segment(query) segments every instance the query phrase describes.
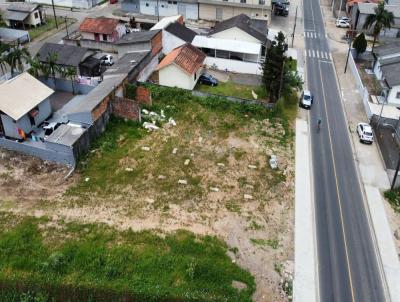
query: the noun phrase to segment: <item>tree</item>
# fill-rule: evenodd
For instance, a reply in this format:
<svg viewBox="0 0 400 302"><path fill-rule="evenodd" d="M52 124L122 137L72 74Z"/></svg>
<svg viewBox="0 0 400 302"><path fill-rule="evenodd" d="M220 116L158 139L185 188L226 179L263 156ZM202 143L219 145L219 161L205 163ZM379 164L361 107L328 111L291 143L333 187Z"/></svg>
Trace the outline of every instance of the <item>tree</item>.
<svg viewBox="0 0 400 302"><path fill-rule="evenodd" d="M296 71L292 70L288 59L285 55L286 44L285 43L285 35L280 31L276 37L276 41L273 41L271 47L267 51L264 61L262 64L262 83L268 94L271 101L275 102L279 99L281 95L290 92L294 89L301 88L302 84L302 80Z"/></svg>
<svg viewBox="0 0 400 302"><path fill-rule="evenodd" d="M75 68L73 67L68 67L64 70L63 71L63 76L66 78L71 80L71 82L73 94L75 94L74 85L74 83L75 77L77 73Z"/></svg>
<svg viewBox="0 0 400 302"><path fill-rule="evenodd" d="M7 67L7 64L6 55L0 55L0 68L2 72L3 77L5 75L5 71Z"/></svg>
<svg viewBox="0 0 400 302"><path fill-rule="evenodd" d="M11 70L11 75L13 78L14 74L15 69L21 73L25 70L24 69L23 61L27 62L29 60L30 56L29 51L25 48L17 47L10 49L10 50L6 57L6 61L9 66L10 66Z"/></svg>
<svg viewBox="0 0 400 302"><path fill-rule="evenodd" d="M31 75L37 78L38 78L43 71L44 67L38 56L34 56L36 57L30 58L28 60L29 65L30 63L30 68L28 71Z"/></svg>
<svg viewBox="0 0 400 302"><path fill-rule="evenodd" d="M56 85L56 73L60 71L61 71L58 64L57 65L58 54L56 53L48 53L48 54L45 60L43 71L47 79L51 74L54 82L55 87Z"/></svg>
<svg viewBox="0 0 400 302"><path fill-rule="evenodd" d="M355 49L357 53L357 57L360 53L364 53L367 47L367 41L366 41L364 33L360 33L353 42L353 46Z"/></svg>
<svg viewBox="0 0 400 302"><path fill-rule="evenodd" d="M378 37L381 31L382 30L386 29L390 29L393 24L394 26L394 17L393 13L386 10L385 7L385 2L383 1L378 4L378 6L374 9L375 13L373 14L369 14L367 17L363 26L363 29L370 29L373 25L373 29L372 33L374 37L374 39L372 49L374 49L375 44Z"/></svg>

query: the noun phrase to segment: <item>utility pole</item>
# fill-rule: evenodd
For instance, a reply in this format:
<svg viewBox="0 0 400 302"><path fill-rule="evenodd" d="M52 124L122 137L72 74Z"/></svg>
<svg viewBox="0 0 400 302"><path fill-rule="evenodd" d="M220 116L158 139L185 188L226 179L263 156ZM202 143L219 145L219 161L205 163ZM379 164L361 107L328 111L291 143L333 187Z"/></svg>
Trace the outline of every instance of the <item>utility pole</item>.
<svg viewBox="0 0 400 302"><path fill-rule="evenodd" d="M159 6L159 0L157 0L157 20L160 21Z"/></svg>
<svg viewBox="0 0 400 302"><path fill-rule="evenodd" d="M349 59L351 49L351 45L352 39L350 36L348 39L349 44L348 42L348 44L349 48L348 46L348 51L347 55L346 62L344 70L344 73L346 73Z"/></svg>
<svg viewBox="0 0 400 302"><path fill-rule="evenodd" d="M66 28L67 38L69 36L68 27L67 16L65 16L65 24Z"/></svg>
<svg viewBox="0 0 400 302"><path fill-rule="evenodd" d="M56 26L57 30L58 28L58 24L56 16L55 8L54 4L54 0L52 0L52 6L54 18Z"/></svg>
<svg viewBox="0 0 400 302"><path fill-rule="evenodd" d="M294 25L292 36L292 46L293 48L295 34L297 19L298 6L296 6L295 20Z"/></svg>
<svg viewBox="0 0 400 302"><path fill-rule="evenodd" d="M382 103L382 104L380 112L377 123L377 130L378 128L379 130L380 122L382 115L385 103L387 103L388 95L389 94L387 90L385 94L385 99Z"/></svg>
<svg viewBox="0 0 400 302"><path fill-rule="evenodd" d="M399 153L399 157L396 169L392 182L391 186L391 190L393 190L395 186L396 182L400 167L400 155Z"/></svg>

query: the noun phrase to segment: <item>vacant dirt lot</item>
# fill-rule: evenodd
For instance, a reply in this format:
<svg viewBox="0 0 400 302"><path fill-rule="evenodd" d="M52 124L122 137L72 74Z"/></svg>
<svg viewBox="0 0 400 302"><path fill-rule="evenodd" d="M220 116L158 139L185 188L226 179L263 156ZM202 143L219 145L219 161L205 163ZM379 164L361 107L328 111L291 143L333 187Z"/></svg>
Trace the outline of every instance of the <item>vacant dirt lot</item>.
<svg viewBox="0 0 400 302"><path fill-rule="evenodd" d="M275 120L264 118L259 118L211 109L193 102L189 104L159 104L152 109L160 115L162 108L166 122L170 116L176 120L176 127L163 121L160 130L149 133L139 125L117 120L112 121L106 132L74 174L66 180L67 168L18 155L2 150L0 154L0 209L23 215L48 216L55 224L58 220L86 222L103 222L120 229L159 229L163 231L186 229L198 234L213 234L225 240L229 246L231 259L250 271L256 278L257 288L254 301L287 301L281 285L283 271L291 270L293 257L294 150L291 125L284 126ZM271 154L278 156L278 170L272 170L268 164Z"/></svg>

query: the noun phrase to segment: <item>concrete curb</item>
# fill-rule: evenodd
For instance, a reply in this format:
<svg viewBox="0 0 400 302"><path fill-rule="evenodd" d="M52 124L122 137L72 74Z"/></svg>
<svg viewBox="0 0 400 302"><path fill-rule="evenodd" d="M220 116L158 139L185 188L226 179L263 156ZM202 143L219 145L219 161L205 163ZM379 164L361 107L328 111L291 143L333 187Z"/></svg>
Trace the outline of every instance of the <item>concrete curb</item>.
<svg viewBox="0 0 400 302"><path fill-rule="evenodd" d="M311 171L308 123L304 120L296 119L296 124L295 173L295 262L294 273L293 296L293 301L300 302L317 302L316 271L315 239L316 240L314 224L314 213L312 200L311 179Z"/></svg>

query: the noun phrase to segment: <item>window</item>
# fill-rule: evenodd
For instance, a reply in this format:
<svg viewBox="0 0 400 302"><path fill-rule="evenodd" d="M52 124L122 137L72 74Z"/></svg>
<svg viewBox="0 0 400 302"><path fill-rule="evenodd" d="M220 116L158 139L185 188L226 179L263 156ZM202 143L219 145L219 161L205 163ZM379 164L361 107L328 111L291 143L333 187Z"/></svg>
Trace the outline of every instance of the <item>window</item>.
<svg viewBox="0 0 400 302"><path fill-rule="evenodd" d="M145 6L148 7L149 7L149 3L146 3Z"/></svg>
<svg viewBox="0 0 400 302"><path fill-rule="evenodd" d="M240 3L246 3L246 0L240 0Z"/></svg>
<svg viewBox="0 0 400 302"><path fill-rule="evenodd" d="M34 18L37 19L38 19L39 15L38 12L35 12L34 14Z"/></svg>
<svg viewBox="0 0 400 302"><path fill-rule="evenodd" d="M162 5L160 6L163 8L166 6Z"/></svg>
<svg viewBox="0 0 400 302"><path fill-rule="evenodd" d="M397 92L396 94L396 98L400 99L400 92Z"/></svg>
<svg viewBox="0 0 400 302"><path fill-rule="evenodd" d="M216 53L216 57L218 58L229 59L229 51L219 50L217 48Z"/></svg>
<svg viewBox="0 0 400 302"><path fill-rule="evenodd" d="M178 1L172 1L174 5L175 4L176 6L177 2Z"/></svg>
<svg viewBox="0 0 400 302"><path fill-rule="evenodd" d="M229 0L222 0L227 2Z"/></svg>
<svg viewBox="0 0 400 302"><path fill-rule="evenodd" d="M265 0L259 0L259 5L265 5Z"/></svg>
<svg viewBox="0 0 400 302"><path fill-rule="evenodd" d="M103 34L103 41L107 41L107 34Z"/></svg>
<svg viewBox="0 0 400 302"><path fill-rule="evenodd" d="M194 74L194 80L195 82L197 78L197 74L195 72Z"/></svg>
<svg viewBox="0 0 400 302"><path fill-rule="evenodd" d="M168 4L172 4L172 1L168 1Z"/></svg>

